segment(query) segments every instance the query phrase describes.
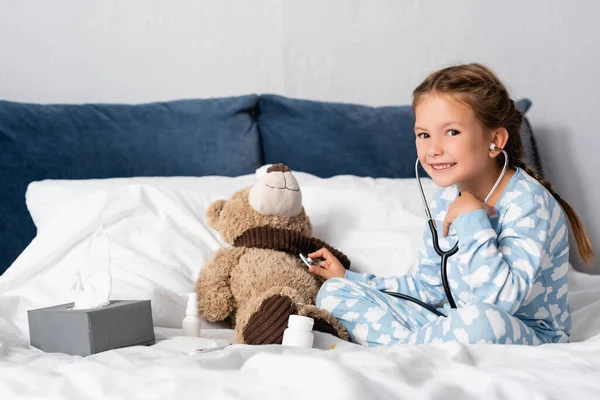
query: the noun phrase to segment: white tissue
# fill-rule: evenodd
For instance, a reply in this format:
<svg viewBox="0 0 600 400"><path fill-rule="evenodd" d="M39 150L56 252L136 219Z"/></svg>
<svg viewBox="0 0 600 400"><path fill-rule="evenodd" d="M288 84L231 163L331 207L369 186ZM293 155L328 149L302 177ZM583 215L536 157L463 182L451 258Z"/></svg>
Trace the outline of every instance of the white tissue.
<svg viewBox="0 0 600 400"><path fill-rule="evenodd" d="M76 279L74 287L76 294L74 309L87 309L103 307L109 304L109 300L112 288L110 242L102 227L96 231L80 267L77 273Z"/></svg>

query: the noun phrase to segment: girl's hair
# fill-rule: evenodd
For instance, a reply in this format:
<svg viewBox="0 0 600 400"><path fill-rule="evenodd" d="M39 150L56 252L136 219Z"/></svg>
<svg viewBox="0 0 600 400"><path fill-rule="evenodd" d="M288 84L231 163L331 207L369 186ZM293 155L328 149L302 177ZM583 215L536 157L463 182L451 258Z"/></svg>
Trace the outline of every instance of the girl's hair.
<svg viewBox="0 0 600 400"><path fill-rule="evenodd" d="M509 133L509 137L504 149L508 154L510 167L520 167L537 180L556 198L556 194L550 182L541 178L535 168L526 165L523 161L523 148L520 131L523 120L523 114L515 108L515 105L508 92L496 75L489 68L477 63L447 67L435 72L428 76L413 92L413 111L424 96L430 93L449 94L470 107L486 129L492 130L503 126ZM566 214L574 233L579 254L586 265L590 264L595 256L588 236L579 217L567 201L558 196L559 202Z"/></svg>

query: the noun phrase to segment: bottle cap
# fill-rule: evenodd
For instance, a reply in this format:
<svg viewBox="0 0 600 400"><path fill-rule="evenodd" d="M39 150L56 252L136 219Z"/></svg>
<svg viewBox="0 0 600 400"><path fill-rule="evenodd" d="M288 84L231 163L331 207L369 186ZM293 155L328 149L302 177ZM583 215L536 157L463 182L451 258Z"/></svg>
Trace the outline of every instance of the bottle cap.
<svg viewBox="0 0 600 400"><path fill-rule="evenodd" d="M194 291L193 293L180 293L180 296L188 296L188 300L186 310L186 316L198 316L197 299L197 295Z"/></svg>
<svg viewBox="0 0 600 400"><path fill-rule="evenodd" d="M294 315L290 315L289 318L288 323L288 327L308 330L312 330L314 323L314 322L313 318L308 317L304 316Z"/></svg>

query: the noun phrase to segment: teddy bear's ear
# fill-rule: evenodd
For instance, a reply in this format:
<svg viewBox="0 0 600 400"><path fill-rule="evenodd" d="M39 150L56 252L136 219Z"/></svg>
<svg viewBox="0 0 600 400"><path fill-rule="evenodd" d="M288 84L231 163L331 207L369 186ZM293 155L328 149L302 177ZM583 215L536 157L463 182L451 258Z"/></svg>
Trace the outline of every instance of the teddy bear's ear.
<svg viewBox="0 0 600 400"><path fill-rule="evenodd" d="M225 200L217 200L210 205L207 210L205 215L206 215L207 222L210 227L217 230L221 211L222 211L226 202Z"/></svg>

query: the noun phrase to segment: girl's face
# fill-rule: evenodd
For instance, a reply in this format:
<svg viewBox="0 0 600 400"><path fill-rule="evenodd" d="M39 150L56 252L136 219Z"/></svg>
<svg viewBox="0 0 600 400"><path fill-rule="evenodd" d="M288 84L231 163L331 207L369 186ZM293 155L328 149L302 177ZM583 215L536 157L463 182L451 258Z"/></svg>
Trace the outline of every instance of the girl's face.
<svg viewBox="0 0 600 400"><path fill-rule="evenodd" d="M482 126L469 106L454 99L450 96L432 93L423 97L415 109L415 129L417 153L421 164L429 175L438 186L445 187L455 184L468 186L483 176L484 171L489 171L489 164L491 160L488 155L489 142Z"/></svg>

